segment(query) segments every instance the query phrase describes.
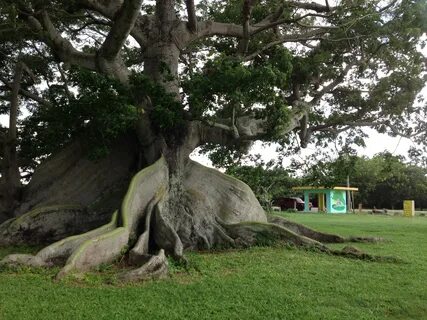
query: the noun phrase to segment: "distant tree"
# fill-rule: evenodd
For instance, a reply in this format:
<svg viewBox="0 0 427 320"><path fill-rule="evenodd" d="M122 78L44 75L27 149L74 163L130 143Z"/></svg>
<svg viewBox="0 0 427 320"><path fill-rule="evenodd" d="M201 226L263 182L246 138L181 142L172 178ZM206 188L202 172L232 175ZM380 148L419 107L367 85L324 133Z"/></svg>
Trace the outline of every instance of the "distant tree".
<svg viewBox="0 0 427 320"><path fill-rule="evenodd" d="M349 176L351 185L360 189L355 195L355 199L356 203L361 202L365 207L390 208L397 208L401 209L404 200L411 199L416 201L416 206L420 208L426 207L427 195L427 170L424 168L405 163L403 158L399 156L394 156L388 152L384 152L376 155L372 158L342 155L335 160L327 161L319 161L311 166L305 173L303 179L310 184L327 185L331 186L336 185L345 185L347 176Z"/></svg>
<svg viewBox="0 0 427 320"><path fill-rule="evenodd" d="M290 176L289 172L285 169L275 166L270 163L265 165L259 164L255 166L234 166L227 169L226 173L248 184L254 192L263 207L271 210L272 201L277 198L280 197L293 195L292 187L298 185L298 179Z"/></svg>
<svg viewBox="0 0 427 320"><path fill-rule="evenodd" d="M404 200L414 200L416 208L425 209L427 208L427 170L424 166L423 168L412 165L406 167L405 171L408 181L407 185L405 186L406 194Z"/></svg>

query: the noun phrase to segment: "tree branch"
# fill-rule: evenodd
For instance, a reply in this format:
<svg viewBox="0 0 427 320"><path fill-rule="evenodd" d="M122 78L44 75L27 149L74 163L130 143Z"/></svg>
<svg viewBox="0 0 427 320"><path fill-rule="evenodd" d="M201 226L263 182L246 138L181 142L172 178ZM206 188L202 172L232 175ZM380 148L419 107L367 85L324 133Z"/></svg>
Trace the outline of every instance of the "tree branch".
<svg viewBox="0 0 427 320"><path fill-rule="evenodd" d="M59 73L60 73L61 80L63 81L64 85L64 89L68 98L70 99L74 96L70 93L68 81L64 71L61 65L58 63L57 65Z"/></svg>
<svg viewBox="0 0 427 320"><path fill-rule="evenodd" d="M264 47L253 53L244 57L243 61L250 61L263 52L279 44L285 43L288 42L297 42L304 41L302 42L313 40L320 40L324 39L321 37L319 37L327 32L323 30L312 30L314 31L307 32L303 34L291 34L282 36L281 38L275 41L269 43L264 46Z"/></svg>
<svg viewBox="0 0 427 320"><path fill-rule="evenodd" d="M235 124L231 124L229 120L222 119L218 119L215 121L196 121L200 127L200 144L211 143L230 145L258 140L262 140L266 138L269 130L269 122L267 118L257 118L251 115L248 115L235 118ZM276 134L283 136L301 126L301 121L305 116L307 111L304 109L299 107L294 109L286 126L281 126L280 131Z"/></svg>
<svg viewBox="0 0 427 320"><path fill-rule="evenodd" d="M260 22L252 26L249 25L249 21L253 0L246 0L244 4L242 12L243 12L244 22L242 26L229 23L222 23L211 21L204 21L199 23L200 28L195 40L200 38L214 36L226 36L239 38L243 39L243 44L248 44L250 37L261 32L284 24L297 23L301 20L307 17L314 16L326 18L329 16L313 13L308 13L300 17L292 19L279 19L283 12L284 8L282 5L274 14L270 15ZM301 24L302 27L330 30L331 29L336 29L339 27L331 26L309 26ZM329 12L328 10L323 12Z"/></svg>
<svg viewBox="0 0 427 320"><path fill-rule="evenodd" d="M245 55L248 49L248 47L250 39L250 21L252 9L254 2L254 0L245 0L243 6L242 10L243 22L243 37L240 43L240 50L239 50L242 55Z"/></svg>
<svg viewBox="0 0 427 320"><path fill-rule="evenodd" d="M312 10L318 12L330 12L335 10L336 8L329 5L327 1L326 0L326 5L323 5L319 3L315 2L309 2L311 3L296 1L286 1L285 4L289 5L289 6L307 10Z"/></svg>
<svg viewBox="0 0 427 320"><path fill-rule="evenodd" d="M71 42L62 37L60 33L56 29L50 19L46 11L42 11L38 16L38 20L35 16L28 16L28 22L34 29L43 34L45 42L52 48L61 60L61 61L86 68L92 70L96 70L95 55L81 52L74 48Z"/></svg>
<svg viewBox="0 0 427 320"><path fill-rule="evenodd" d="M211 21L204 21L199 23L200 28L198 33L196 39L213 36L226 36L240 38L245 38L245 32L249 33L249 36L252 36L268 29L270 29L286 23L299 23L300 17L295 19L284 19L273 21L271 21L266 24L266 20L262 20L264 21L252 26L240 26L235 24L227 23L222 23ZM325 31L339 28L334 26L314 26L300 25L307 28L324 29ZM311 16L314 14L308 14L300 18Z"/></svg>
<svg viewBox="0 0 427 320"><path fill-rule="evenodd" d="M188 27L191 32L196 32L197 30L197 20L195 7L194 0L185 0L188 18Z"/></svg>
<svg viewBox="0 0 427 320"><path fill-rule="evenodd" d="M262 22L258 23L253 26L253 30L251 35L254 35L263 31L276 27L280 25L287 24L297 23L301 26L303 26L308 27L298 22L304 19L304 18L313 16L326 18L329 16L320 14L312 13L308 13L306 14L296 18L290 19L283 19L270 21L266 23L267 22ZM316 28L316 27L323 28L334 29L338 27L330 26L331 27L325 26L311 26L309 27Z"/></svg>
<svg viewBox="0 0 427 320"><path fill-rule="evenodd" d="M113 21L115 17L119 11L123 4L123 0L109 1L89 0L78 0L78 3L82 5L85 8L95 12ZM137 18L133 28L130 32L130 35L137 41L141 48L146 47L147 39L141 28L147 21L147 17L139 15Z"/></svg>
<svg viewBox="0 0 427 320"><path fill-rule="evenodd" d="M394 0L392 1L387 5L386 5L378 10L379 13L381 13L387 10L393 6L393 5L397 3L398 0Z"/></svg>
<svg viewBox="0 0 427 320"><path fill-rule="evenodd" d="M273 13L264 18L264 19L256 24L257 25L259 26L269 24L278 20L282 15L285 9L285 7L284 5L280 5L277 10Z"/></svg>
<svg viewBox="0 0 427 320"><path fill-rule="evenodd" d="M336 86L342 82L350 70L361 61L357 61L352 63L348 63L339 76L336 77L329 85L325 86L322 90L318 91L315 93L313 98L310 102L311 105L314 105L318 103L323 96L324 95L334 89Z"/></svg>
<svg viewBox="0 0 427 320"><path fill-rule="evenodd" d="M50 102L35 94L20 87L19 89L19 93L24 96L39 103L44 105L49 106L51 105ZM1 81L10 89L12 89L12 83L8 82L8 80L2 76L0 74L0 81Z"/></svg>
<svg viewBox="0 0 427 320"><path fill-rule="evenodd" d="M19 104L19 93L24 70L24 64L22 61L18 61L15 67L15 72L13 81L11 85L11 99L10 103L9 124L9 136L8 134L9 141L15 141L17 136L17 131L16 127L18 114Z"/></svg>
<svg viewBox="0 0 427 320"><path fill-rule="evenodd" d="M100 55L106 59L111 61L115 59L119 53L127 38L130 33L134 27L136 21L139 16L141 7L143 0L125 0L122 6L115 16L113 25L103 44L100 49Z"/></svg>
<svg viewBox="0 0 427 320"><path fill-rule="evenodd" d="M9 117L9 125L7 137L4 146L4 156L2 170L4 174L7 188L7 194L10 198L9 200L13 199L16 195L17 190L21 186L19 169L17 161L17 122L19 107L19 93L23 76L24 70L28 69L23 62L19 59L15 66L13 82L12 81L11 88L10 110Z"/></svg>
<svg viewBox="0 0 427 320"><path fill-rule="evenodd" d="M211 21L203 21L199 23L199 29L196 38L191 40L196 40L204 37L217 36L226 36L230 37L243 38L243 27L240 25L229 23L223 23Z"/></svg>
<svg viewBox="0 0 427 320"><path fill-rule="evenodd" d="M114 0L110 1L94 0L77 0L78 3L82 5L86 8L91 9L98 12L104 16L105 16L111 19L119 11L123 4L124 0Z"/></svg>

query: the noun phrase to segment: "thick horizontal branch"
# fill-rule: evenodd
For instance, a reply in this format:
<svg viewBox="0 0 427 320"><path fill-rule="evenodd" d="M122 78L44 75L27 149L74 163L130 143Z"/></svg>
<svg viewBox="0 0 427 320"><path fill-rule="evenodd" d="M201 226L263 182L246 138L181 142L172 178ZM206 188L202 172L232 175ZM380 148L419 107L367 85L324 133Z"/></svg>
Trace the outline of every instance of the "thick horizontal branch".
<svg viewBox="0 0 427 320"><path fill-rule="evenodd" d="M331 7L327 1L325 5L316 2L312 2L308 3L309 2L291 1L286 1L285 4L289 5L289 6L307 10L312 10L318 12L330 12L335 10L336 8L335 7Z"/></svg>
<svg viewBox="0 0 427 320"><path fill-rule="evenodd" d="M242 38L243 36L243 26L235 24L229 23L223 23L211 21L203 21L199 23L199 28L196 39L213 36L222 36Z"/></svg>
<svg viewBox="0 0 427 320"><path fill-rule="evenodd" d="M270 124L267 118L256 118L255 116L247 115L248 116L237 117L234 124L233 124L225 119L218 119L215 121L197 121L197 123L200 128L200 144L211 143L226 145L230 145L247 142L266 139L269 131L272 129L268 127ZM306 114L306 109L296 108L289 117L288 125L280 127L280 132L276 133L278 135L283 136L297 128L299 128L301 124L300 122Z"/></svg>
<svg viewBox="0 0 427 320"><path fill-rule="evenodd" d="M314 16L328 17L325 15L311 13L292 19L278 19L282 13L280 9L276 13L266 18L262 21L254 25L249 25L249 20L251 9L251 2L245 2L243 9L243 25L238 25L230 23L221 23L213 21L204 21L199 23L199 29L196 37L191 40L193 41L204 37L219 36L233 37L242 39L246 44L252 36L264 31L275 28L280 25L296 23L305 28L320 29L324 29L326 33L328 30L337 29L337 26L307 25L302 24L298 21L307 17Z"/></svg>
<svg viewBox="0 0 427 320"><path fill-rule="evenodd" d="M225 119L219 119L215 121L208 121L200 122L199 124L201 132L200 144L211 143L225 145L233 145L238 143L258 140L262 140L267 133L266 128L266 119L258 119L248 116L237 118L234 125Z"/></svg>
<svg viewBox="0 0 427 320"><path fill-rule="evenodd" d="M266 25L262 24L258 24L253 26L246 25L246 27L234 24L228 23L222 23L211 21L204 21L199 23L200 28L199 29L196 39L213 36L223 36L239 38L245 38L245 34L248 33L249 37L258 34L258 33L278 26L287 23L293 23L297 20L289 19L284 19L282 20L275 21ZM339 28L334 26L303 26L318 30L323 29L325 34L328 30Z"/></svg>

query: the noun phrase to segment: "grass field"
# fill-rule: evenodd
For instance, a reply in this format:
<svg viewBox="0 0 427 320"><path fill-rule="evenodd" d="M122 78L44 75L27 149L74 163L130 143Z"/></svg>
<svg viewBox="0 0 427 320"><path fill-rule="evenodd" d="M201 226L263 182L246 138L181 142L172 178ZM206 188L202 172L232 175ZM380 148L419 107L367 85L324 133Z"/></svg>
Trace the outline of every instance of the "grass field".
<svg viewBox="0 0 427 320"><path fill-rule="evenodd" d="M43 319L340 319L427 319L427 217L410 218L363 215L285 214L286 217L324 231L335 232L344 235L378 235L392 241L376 244L362 244L357 246L373 254L394 255L402 259L403 263L385 263L358 261L288 248L254 248L242 251L222 252L188 255L191 267L188 272L172 265L172 276L166 280L121 286L114 282L114 267L106 266L78 280L57 283L51 279L57 270L22 270L18 272L4 271L0 273L0 320ZM0 258L13 251L31 251L31 248L0 248Z"/></svg>

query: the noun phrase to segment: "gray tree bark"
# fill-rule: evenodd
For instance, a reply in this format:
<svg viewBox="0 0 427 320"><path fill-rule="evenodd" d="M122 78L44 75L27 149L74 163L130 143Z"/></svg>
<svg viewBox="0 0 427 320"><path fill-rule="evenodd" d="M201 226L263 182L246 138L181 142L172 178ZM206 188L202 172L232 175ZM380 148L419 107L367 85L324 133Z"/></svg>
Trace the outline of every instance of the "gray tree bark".
<svg viewBox="0 0 427 320"><path fill-rule="evenodd" d="M17 204L20 197L21 186L20 175L17 156L17 122L19 106L19 93L24 70L24 64L20 61L18 61L15 67L11 93L9 120L9 127L6 135L2 138L3 155L3 159L1 171L2 175L0 178L0 223L2 220L2 215L5 217L10 217L10 213Z"/></svg>

